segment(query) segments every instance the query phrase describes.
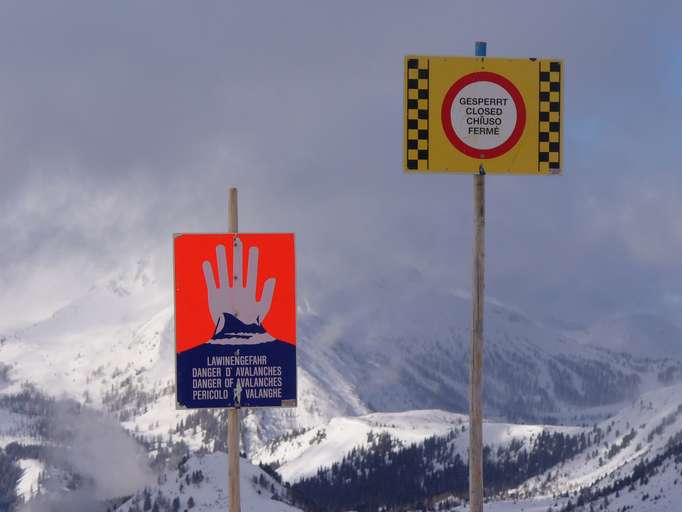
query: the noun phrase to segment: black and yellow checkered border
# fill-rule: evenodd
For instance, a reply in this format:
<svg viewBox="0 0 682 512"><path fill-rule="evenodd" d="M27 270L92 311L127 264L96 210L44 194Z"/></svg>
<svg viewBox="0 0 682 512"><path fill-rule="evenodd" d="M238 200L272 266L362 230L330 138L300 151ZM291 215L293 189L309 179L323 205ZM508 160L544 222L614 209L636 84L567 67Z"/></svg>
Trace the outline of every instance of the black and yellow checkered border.
<svg viewBox="0 0 682 512"><path fill-rule="evenodd" d="M407 57L406 62L406 131L405 164L408 171L428 170L429 150L429 128L428 124L429 92L429 63L426 57Z"/></svg>
<svg viewBox="0 0 682 512"><path fill-rule="evenodd" d="M560 139L561 129L561 80L562 66L560 61L541 60L539 70L539 136L538 159L538 172L560 173L561 168L561 143Z"/></svg>

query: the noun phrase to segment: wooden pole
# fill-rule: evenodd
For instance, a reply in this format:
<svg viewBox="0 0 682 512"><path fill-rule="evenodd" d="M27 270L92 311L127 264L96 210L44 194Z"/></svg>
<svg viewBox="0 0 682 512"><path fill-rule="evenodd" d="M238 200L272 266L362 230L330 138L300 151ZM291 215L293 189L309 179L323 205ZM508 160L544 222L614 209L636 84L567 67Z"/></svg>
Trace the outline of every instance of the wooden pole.
<svg viewBox="0 0 682 512"><path fill-rule="evenodd" d="M239 454L240 436L239 412L237 408L228 408L228 474L229 512L240 512L240 468L239 464L240 458ZM238 233L238 200L236 188L230 188L228 205L229 215L229 232L234 233Z"/></svg>
<svg viewBox="0 0 682 512"><path fill-rule="evenodd" d="M485 171L481 164L479 174L474 176L474 227L475 231L472 294L473 309L472 309L470 378L469 429L469 488L470 512L483 512L483 482L482 397L483 343L484 287L485 233ZM475 56L486 56L486 42L476 42L475 49Z"/></svg>

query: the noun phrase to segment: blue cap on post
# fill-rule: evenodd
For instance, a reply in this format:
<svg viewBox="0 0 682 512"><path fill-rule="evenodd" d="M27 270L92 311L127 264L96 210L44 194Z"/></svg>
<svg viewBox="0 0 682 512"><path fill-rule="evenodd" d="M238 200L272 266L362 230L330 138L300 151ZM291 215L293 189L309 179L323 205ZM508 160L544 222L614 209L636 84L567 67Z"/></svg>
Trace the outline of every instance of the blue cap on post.
<svg viewBox="0 0 682 512"><path fill-rule="evenodd" d="M483 41L476 41L475 44L475 56L480 57L485 57L487 53L487 43ZM485 174L485 170L482 162L479 167L479 175L484 176Z"/></svg>
<svg viewBox="0 0 682 512"><path fill-rule="evenodd" d="M487 52L487 43L483 41L479 41L475 42L475 56L478 56L485 57Z"/></svg>

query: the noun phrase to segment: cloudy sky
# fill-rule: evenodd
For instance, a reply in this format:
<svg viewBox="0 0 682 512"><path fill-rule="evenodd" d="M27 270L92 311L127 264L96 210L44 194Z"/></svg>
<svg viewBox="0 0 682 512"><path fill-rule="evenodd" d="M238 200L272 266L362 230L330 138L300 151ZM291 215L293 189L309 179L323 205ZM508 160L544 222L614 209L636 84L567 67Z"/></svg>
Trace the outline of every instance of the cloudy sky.
<svg viewBox="0 0 682 512"><path fill-rule="evenodd" d="M297 238L300 293L320 312L349 307L361 296L381 300L380 290L409 295L414 287L469 289L472 233L472 178L468 176L411 176L402 173L402 56L408 53L471 55L476 40L487 40L489 56L563 58L565 62L565 171L562 177L493 177L488 178L487 294L544 320L579 326L609 315L633 311L675 311L682 303L682 170L679 165L682 69L679 2L590 2L302 2L70 2L29 2L16 0L0 4L0 329L43 317L115 269L145 256L151 259L161 280L169 283L172 232L226 230L226 189L239 186L241 231L295 231Z"/></svg>

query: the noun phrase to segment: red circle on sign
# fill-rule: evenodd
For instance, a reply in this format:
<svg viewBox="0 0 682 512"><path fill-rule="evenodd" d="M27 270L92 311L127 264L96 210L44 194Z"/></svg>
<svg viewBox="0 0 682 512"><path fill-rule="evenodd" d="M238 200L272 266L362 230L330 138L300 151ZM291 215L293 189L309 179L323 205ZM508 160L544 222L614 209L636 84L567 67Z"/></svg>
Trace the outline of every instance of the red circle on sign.
<svg viewBox="0 0 682 512"><path fill-rule="evenodd" d="M444 98L441 111L441 117L443 128L448 139L458 150L470 157L487 159L502 155L512 148L519 140L525 126L526 118L525 104L520 92L513 83L501 75L490 72L474 72L461 78L451 86ZM510 95L515 105L517 113L515 126L509 137L500 145L487 149L479 149L466 144L457 134L452 125L451 115L452 105L457 94L466 86L472 83L482 81L495 83L506 90Z"/></svg>

